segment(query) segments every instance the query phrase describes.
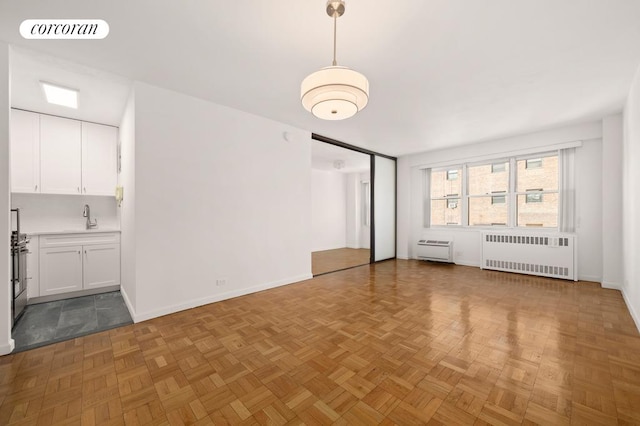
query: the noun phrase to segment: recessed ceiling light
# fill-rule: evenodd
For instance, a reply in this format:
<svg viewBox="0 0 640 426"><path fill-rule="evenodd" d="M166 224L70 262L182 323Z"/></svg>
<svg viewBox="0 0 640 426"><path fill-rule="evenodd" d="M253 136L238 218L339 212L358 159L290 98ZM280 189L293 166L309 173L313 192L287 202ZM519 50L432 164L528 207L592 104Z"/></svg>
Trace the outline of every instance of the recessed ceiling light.
<svg viewBox="0 0 640 426"><path fill-rule="evenodd" d="M49 103L63 106L76 109L78 108L78 90L67 88L41 81L41 84L45 94L46 98Z"/></svg>

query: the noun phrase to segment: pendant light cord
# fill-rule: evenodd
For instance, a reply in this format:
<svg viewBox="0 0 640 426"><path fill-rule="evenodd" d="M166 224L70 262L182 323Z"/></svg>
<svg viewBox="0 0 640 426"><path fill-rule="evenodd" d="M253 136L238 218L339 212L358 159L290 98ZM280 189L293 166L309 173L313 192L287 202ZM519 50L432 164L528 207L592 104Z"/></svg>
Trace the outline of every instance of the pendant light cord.
<svg viewBox="0 0 640 426"><path fill-rule="evenodd" d="M333 53L333 59L332 66L337 66L336 55L336 39L337 29L336 31L337 25L337 13L334 13L333 18L334 16L334 34Z"/></svg>

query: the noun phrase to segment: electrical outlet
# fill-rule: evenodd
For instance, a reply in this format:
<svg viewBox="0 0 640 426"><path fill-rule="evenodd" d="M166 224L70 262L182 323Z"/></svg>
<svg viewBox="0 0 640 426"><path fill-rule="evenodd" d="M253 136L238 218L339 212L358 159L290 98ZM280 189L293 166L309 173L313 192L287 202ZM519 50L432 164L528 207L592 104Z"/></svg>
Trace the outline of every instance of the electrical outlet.
<svg viewBox="0 0 640 426"><path fill-rule="evenodd" d="M216 286L226 286L227 284L227 280L226 278L216 279Z"/></svg>

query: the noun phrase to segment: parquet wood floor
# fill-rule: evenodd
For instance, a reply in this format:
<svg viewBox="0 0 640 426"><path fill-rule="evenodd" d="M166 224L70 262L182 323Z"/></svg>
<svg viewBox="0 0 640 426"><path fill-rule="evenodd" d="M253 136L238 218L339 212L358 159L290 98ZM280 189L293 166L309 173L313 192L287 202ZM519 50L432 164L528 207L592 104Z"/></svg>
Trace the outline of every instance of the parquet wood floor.
<svg viewBox="0 0 640 426"><path fill-rule="evenodd" d="M369 264L370 260L370 249L365 249L340 248L331 250L320 251L312 253L312 275L317 275L362 265Z"/></svg>
<svg viewBox="0 0 640 426"><path fill-rule="evenodd" d="M397 260L346 270L299 283L202 307L54 345L0 358L0 424L123 424L194 425L217 424L382 424L386 425L519 424L640 424L640 336L618 291L601 289L596 283L563 281L481 270L475 268Z"/></svg>

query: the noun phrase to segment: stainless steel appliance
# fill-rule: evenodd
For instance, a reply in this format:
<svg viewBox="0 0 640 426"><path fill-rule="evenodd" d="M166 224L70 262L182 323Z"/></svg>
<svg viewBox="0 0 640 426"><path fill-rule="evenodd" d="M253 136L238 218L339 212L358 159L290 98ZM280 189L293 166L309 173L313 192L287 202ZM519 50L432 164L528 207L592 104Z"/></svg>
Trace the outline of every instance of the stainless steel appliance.
<svg viewBox="0 0 640 426"><path fill-rule="evenodd" d="M11 232L11 239L10 243L12 259L12 317L12 327L13 327L25 309L27 302L27 256L28 250L27 245L29 241L26 235L20 232L20 209L12 209L11 211L16 213L16 230Z"/></svg>

